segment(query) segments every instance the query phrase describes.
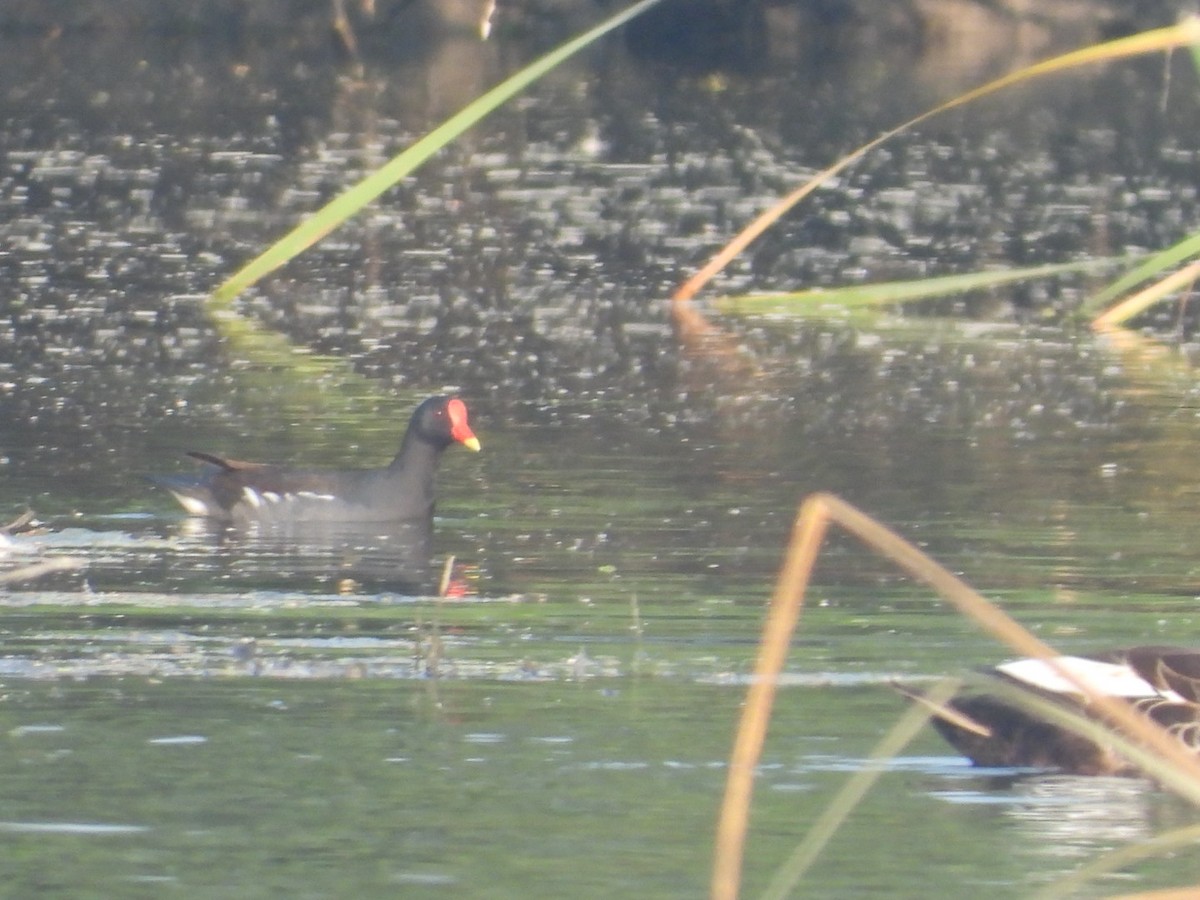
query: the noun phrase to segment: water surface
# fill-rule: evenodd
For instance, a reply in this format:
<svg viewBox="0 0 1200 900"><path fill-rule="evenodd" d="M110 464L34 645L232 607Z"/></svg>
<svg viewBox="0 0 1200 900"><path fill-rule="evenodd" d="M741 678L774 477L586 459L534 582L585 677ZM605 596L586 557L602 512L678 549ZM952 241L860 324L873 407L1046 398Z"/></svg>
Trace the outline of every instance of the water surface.
<svg viewBox="0 0 1200 900"><path fill-rule="evenodd" d="M881 320L718 319L741 348L733 362L676 343L663 300L730 232L797 179L976 76L941 56L798 61L778 47L756 59L648 61L636 40L613 39L486 122L363 216L238 302L241 316L284 334L305 353L283 357L230 337L204 313L203 294L291 224L544 46L535 31L480 46L458 35L366 56L361 73L310 43L245 45L68 32L47 43L3 35L0 316L0 510L34 509L44 527L3 547L3 571L49 561L66 569L11 585L0 599L0 711L11 756L1 830L14 892L89 896L694 896L704 893L725 762L770 590L799 500L831 489L905 534L1064 650L1193 639L1196 587L1195 379L1099 342L1070 319L1085 282L1031 286ZM720 291L839 284L1157 249L1183 236L1195 221L1195 105L1157 60L1104 70L1008 96L904 138L813 197L718 281ZM926 734L888 772L804 885L808 896L1021 896L1102 851L1192 816L1149 784L979 773ZM823 553L760 773L747 870L750 893L761 887L901 710L890 679L921 680L994 660L1003 652L894 569L836 533ZM412 406L444 388L464 394L483 454L447 453L440 479L433 570L452 560L452 597L407 582L379 536L301 544L197 527L143 476L186 468L185 448L311 465L374 465L391 458ZM1157 887L1200 877L1187 857L1139 865L1096 892Z"/></svg>

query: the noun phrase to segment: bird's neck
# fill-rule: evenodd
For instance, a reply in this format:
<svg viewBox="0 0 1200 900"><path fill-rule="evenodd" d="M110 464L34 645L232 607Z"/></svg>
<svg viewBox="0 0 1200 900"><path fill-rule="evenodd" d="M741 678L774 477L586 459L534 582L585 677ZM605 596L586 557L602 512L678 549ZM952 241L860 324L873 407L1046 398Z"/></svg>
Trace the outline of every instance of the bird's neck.
<svg viewBox="0 0 1200 900"><path fill-rule="evenodd" d="M437 469L443 449L427 442L407 435L397 454L389 465L389 470L397 473L404 472L416 477L425 476L431 480Z"/></svg>

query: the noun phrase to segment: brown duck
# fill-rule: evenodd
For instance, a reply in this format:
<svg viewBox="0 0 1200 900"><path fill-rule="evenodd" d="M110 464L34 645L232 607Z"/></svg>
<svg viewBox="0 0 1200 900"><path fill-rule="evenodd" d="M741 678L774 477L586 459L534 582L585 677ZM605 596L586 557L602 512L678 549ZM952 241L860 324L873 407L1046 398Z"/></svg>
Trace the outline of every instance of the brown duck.
<svg viewBox="0 0 1200 900"><path fill-rule="evenodd" d="M899 692L931 709L933 726L957 750L978 766L1047 768L1080 775L1135 775L1139 770L1112 749L987 693L961 694L940 707L932 704L919 692L897 684ZM1103 688L1111 696L1123 698L1190 748L1200 753L1200 650L1162 646L1139 646L1095 657L1060 656L1057 662ZM1023 690L1088 714L1086 701L1073 684L1043 661L1023 658L994 667L987 673Z"/></svg>

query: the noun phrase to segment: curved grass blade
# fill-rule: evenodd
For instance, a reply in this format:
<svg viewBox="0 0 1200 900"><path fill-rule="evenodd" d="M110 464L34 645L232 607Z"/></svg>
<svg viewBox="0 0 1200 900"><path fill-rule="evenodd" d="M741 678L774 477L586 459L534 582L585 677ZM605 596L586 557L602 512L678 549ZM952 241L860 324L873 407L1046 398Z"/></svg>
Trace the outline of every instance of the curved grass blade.
<svg viewBox="0 0 1200 900"><path fill-rule="evenodd" d="M783 900L788 897L844 821L886 770L886 762L896 756L923 728L930 715L928 707L911 705L874 749L865 767L851 776L819 816L792 855L778 870L761 896L765 900ZM961 684L957 679L949 678L938 682L926 695L935 705L951 698Z"/></svg>
<svg viewBox="0 0 1200 900"><path fill-rule="evenodd" d="M1129 291L1139 284L1157 276L1169 269L1200 254L1200 233L1187 237L1174 245L1151 256L1138 266L1123 275L1084 303L1082 308L1084 312L1094 311Z"/></svg>
<svg viewBox="0 0 1200 900"><path fill-rule="evenodd" d="M677 289L672 298L676 304L685 303L759 236L808 194L872 150L899 134L940 114L1027 80L1068 70L1079 66L1111 61L1200 43L1200 17L1188 17L1176 25L1137 34L1064 54L1011 73L952 99L882 134L822 171L759 216L720 251L698 272Z"/></svg>
<svg viewBox="0 0 1200 900"><path fill-rule="evenodd" d="M333 200L282 238L220 285L210 298L210 307L216 309L226 306L242 291L321 239L495 109L576 53L607 33L644 12L661 0L641 0L530 64L481 96L373 173Z"/></svg>
<svg viewBox="0 0 1200 900"><path fill-rule="evenodd" d="M796 313L836 307L844 309L892 304L929 299L996 287L1018 281L1044 278L1111 267L1127 263L1125 258L1109 258L1039 266L1013 270L1008 269L913 280L775 294L761 294L721 298L713 302L721 312L751 314L774 313Z"/></svg>
<svg viewBox="0 0 1200 900"><path fill-rule="evenodd" d="M1120 326L1139 313L1153 305L1163 298L1195 283L1200 277L1200 261L1195 261L1114 306L1093 320L1092 325L1095 330L1102 331Z"/></svg>

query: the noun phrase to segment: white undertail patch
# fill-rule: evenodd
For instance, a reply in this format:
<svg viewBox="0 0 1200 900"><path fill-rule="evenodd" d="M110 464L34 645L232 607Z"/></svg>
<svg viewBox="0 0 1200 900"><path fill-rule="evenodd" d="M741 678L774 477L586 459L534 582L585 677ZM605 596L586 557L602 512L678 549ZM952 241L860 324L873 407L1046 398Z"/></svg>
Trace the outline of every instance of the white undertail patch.
<svg viewBox="0 0 1200 900"><path fill-rule="evenodd" d="M175 498L189 515L206 517L210 515L210 510L208 504L196 497L188 495L175 491L170 491Z"/></svg>

